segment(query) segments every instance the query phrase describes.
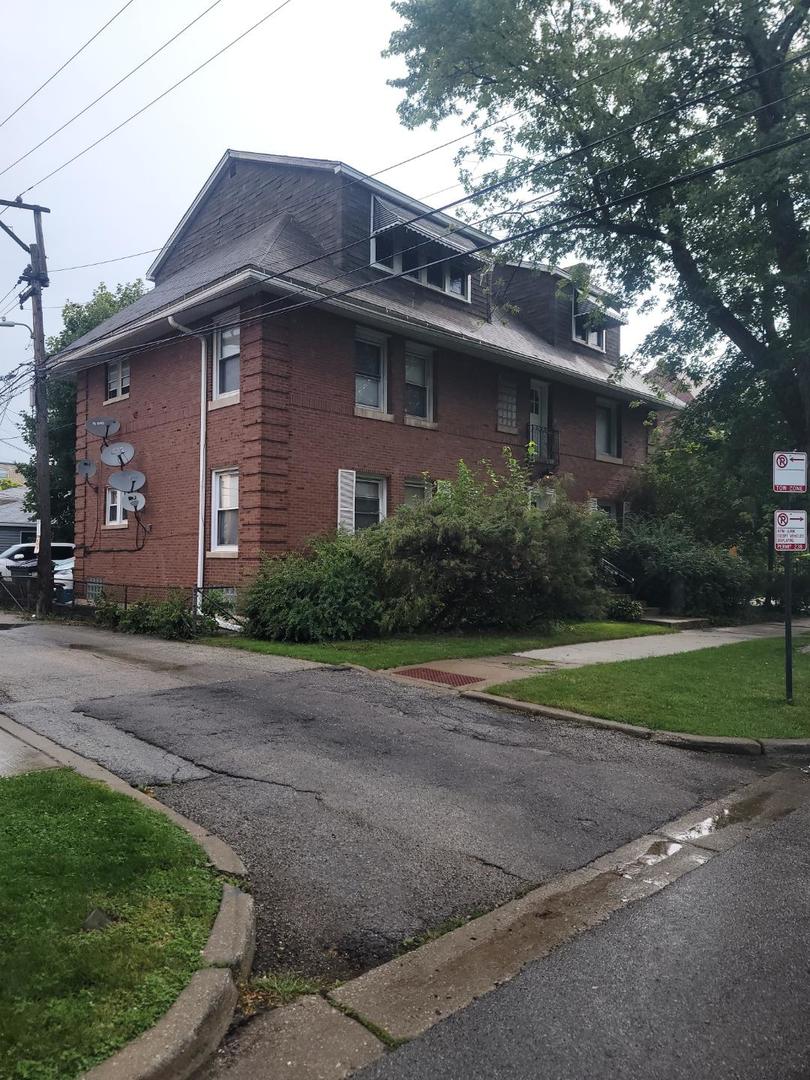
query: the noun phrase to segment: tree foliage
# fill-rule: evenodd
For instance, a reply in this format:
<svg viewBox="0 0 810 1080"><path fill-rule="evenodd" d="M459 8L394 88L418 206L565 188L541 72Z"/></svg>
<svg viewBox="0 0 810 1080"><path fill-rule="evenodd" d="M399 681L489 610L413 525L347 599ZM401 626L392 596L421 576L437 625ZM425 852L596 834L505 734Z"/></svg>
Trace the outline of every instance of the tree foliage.
<svg viewBox="0 0 810 1080"><path fill-rule="evenodd" d="M534 224L546 230L509 248L507 256L558 262L573 255L590 263L623 299L666 296L666 315L641 348L641 356L698 379L756 385L787 428L792 446L807 446L810 429L810 275L808 271L808 213L810 190L806 141L677 187L669 183L676 176L786 140L806 130L808 113L807 0L590 0L400 0L393 5L404 23L392 36L388 54L405 59L406 73L392 83L405 93L399 109L403 123L412 127L456 114L478 133L458 158L467 185L505 181L505 186L477 200L476 214L500 212L499 225L508 235ZM525 205L542 192L555 192L554 200ZM555 230L554 221L573 216L576 221ZM651 187L654 192L614 203Z"/></svg>
<svg viewBox="0 0 810 1080"><path fill-rule="evenodd" d="M52 378L48 385L48 421L50 441L52 522L56 538L72 540L74 531L75 419L75 387L72 381ZM84 303L67 300L62 310L63 330L45 341L49 356L57 353L112 315L126 307L145 293L143 282L138 279L130 283L120 284L112 292L103 282L96 287L90 300ZM30 461L17 464L28 486L23 508L39 518L36 488L35 424L33 413L23 412L20 427L23 439L32 452Z"/></svg>

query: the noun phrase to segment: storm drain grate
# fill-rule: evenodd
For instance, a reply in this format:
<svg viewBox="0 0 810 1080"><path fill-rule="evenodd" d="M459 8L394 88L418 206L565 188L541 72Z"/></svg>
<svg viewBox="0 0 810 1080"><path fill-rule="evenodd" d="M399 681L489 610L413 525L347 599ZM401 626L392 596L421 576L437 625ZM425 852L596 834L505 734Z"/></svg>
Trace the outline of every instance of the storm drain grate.
<svg viewBox="0 0 810 1080"><path fill-rule="evenodd" d="M397 674L405 676L456 687L483 681L479 678L452 672L448 672L427 667L417 667L398 671Z"/></svg>

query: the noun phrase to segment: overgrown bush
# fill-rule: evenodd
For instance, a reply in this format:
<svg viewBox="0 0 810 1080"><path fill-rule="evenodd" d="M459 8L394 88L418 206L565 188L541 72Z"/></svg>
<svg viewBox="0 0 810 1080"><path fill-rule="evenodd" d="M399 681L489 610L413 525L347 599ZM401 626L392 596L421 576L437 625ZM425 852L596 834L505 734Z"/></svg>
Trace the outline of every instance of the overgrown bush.
<svg viewBox="0 0 810 1080"><path fill-rule="evenodd" d="M460 630L525 627L602 613L606 597L599 574L600 559L618 542L615 528L605 515L596 515L568 501L560 490L548 508L539 511L530 505L525 470L506 452L504 474L487 467L479 478L462 462L455 480L441 482L430 499L404 506L378 526L353 536L342 534L316 540L308 551L266 560L246 597L247 632L256 637L298 641L344 639L364 635L422 630Z"/></svg>
<svg viewBox="0 0 810 1080"><path fill-rule="evenodd" d="M195 614L184 594L179 593L171 595L167 600L144 599L131 603L126 607L102 595L96 606L95 618L101 625L127 633L152 635L170 640L190 640L196 636L216 633L217 625L213 618L203 613Z"/></svg>
<svg viewBox="0 0 810 1080"><path fill-rule="evenodd" d="M314 541L308 550L265 559L256 579L247 591L244 610L247 619L246 632L251 636L268 639L295 641L316 641L353 638L363 634L375 634L379 628L380 606L377 596L378 584L370 551L363 535L353 537L343 532Z"/></svg>
<svg viewBox="0 0 810 1080"><path fill-rule="evenodd" d="M642 619L645 611L644 604L640 601L622 592L612 595L608 603L606 614L608 619L623 622L636 622Z"/></svg>
<svg viewBox="0 0 810 1080"><path fill-rule="evenodd" d="M731 615L752 599L756 591L755 575L746 561L720 548L698 542L691 531L679 518L672 516L661 520L638 518L626 519L621 537L621 545L614 557L619 566L635 580L634 592L648 602L664 609L697 615Z"/></svg>

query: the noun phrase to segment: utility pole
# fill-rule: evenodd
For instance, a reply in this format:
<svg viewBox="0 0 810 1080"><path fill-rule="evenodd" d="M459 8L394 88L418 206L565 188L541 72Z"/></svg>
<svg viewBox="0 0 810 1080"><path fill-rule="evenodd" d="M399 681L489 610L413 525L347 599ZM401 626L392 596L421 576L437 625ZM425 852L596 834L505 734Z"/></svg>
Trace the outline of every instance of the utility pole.
<svg viewBox="0 0 810 1080"><path fill-rule="evenodd" d="M49 615L52 605L53 581L50 476L50 457L48 419L47 358L45 346L42 290L49 285L41 214L51 212L45 207L0 199L0 205L33 211L36 241L28 246L1 220L0 228L28 253L31 262L19 279L28 283L19 298L21 307L30 296L32 303L32 318L34 366L35 445L37 461L37 502L40 520L40 530L37 567L37 616Z"/></svg>

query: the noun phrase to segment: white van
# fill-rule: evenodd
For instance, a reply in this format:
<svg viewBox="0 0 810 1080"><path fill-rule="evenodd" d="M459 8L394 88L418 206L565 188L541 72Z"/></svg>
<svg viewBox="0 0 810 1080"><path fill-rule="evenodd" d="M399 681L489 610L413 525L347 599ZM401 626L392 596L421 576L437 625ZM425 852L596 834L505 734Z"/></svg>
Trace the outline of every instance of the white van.
<svg viewBox="0 0 810 1080"><path fill-rule="evenodd" d="M36 558L34 542L14 544L0 554L0 578L11 578L11 569L15 564ZM55 563L74 558L75 545L70 543L54 542L52 546L52 558Z"/></svg>

